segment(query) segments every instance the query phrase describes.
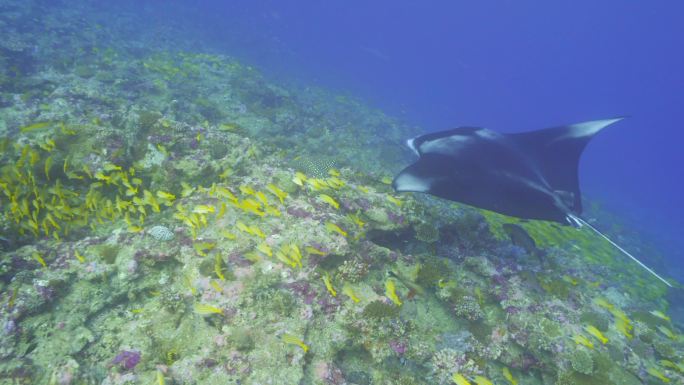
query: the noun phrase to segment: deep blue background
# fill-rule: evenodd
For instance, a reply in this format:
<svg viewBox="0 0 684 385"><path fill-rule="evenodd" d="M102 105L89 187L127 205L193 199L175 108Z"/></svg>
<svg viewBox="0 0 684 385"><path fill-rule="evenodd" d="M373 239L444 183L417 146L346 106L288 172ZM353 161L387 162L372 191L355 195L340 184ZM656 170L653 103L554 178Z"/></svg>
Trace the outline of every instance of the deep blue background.
<svg viewBox="0 0 684 385"><path fill-rule="evenodd" d="M660 244L670 260L670 268L681 268L684 230L682 120L684 101L684 2L677 0L651 2L616 0L576 0L569 2L529 1L414 1L306 0L274 1L197 1L197 17L214 47L243 58L276 77L295 78L358 95L388 112L431 131L462 125L476 125L503 131L521 131L586 120L626 115L631 117L604 131L590 144L580 165L583 190L626 217Z"/></svg>

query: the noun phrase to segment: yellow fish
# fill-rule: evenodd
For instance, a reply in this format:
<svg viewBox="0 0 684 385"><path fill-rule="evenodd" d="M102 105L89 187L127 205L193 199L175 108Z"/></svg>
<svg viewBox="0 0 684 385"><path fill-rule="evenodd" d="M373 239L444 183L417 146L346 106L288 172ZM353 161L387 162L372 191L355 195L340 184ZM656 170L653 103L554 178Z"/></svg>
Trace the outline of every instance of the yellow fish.
<svg viewBox="0 0 684 385"><path fill-rule="evenodd" d="M225 281L225 276L223 275L221 261L222 263L222 259L219 253L217 253L215 257L214 271L218 278L222 280L223 281ZM220 292L222 290L216 290Z"/></svg>
<svg viewBox="0 0 684 385"><path fill-rule="evenodd" d="M670 321L670 317L669 317L662 312L657 310L656 310L648 312L650 313L650 314L655 316L656 317L666 321Z"/></svg>
<svg viewBox="0 0 684 385"><path fill-rule="evenodd" d="M329 274L327 272L322 278L326 287L330 294L334 297L336 297L337 293L333 286L332 285Z"/></svg>
<svg viewBox="0 0 684 385"><path fill-rule="evenodd" d="M612 310L614 309L614 305L613 305L608 302L603 298L599 297L598 296L595 300L594 298L594 303L601 307L602 307L608 310Z"/></svg>
<svg viewBox="0 0 684 385"><path fill-rule="evenodd" d="M654 377L655 377L662 381L668 384L671 380L662 373L658 368L654 367L650 367L648 368L647 369L647 373Z"/></svg>
<svg viewBox="0 0 684 385"><path fill-rule="evenodd" d="M34 259L36 259L40 264L43 268L47 268L47 265L44 259L43 258L38 252L34 252L32 255Z"/></svg>
<svg viewBox="0 0 684 385"><path fill-rule="evenodd" d="M304 183L307 179L307 178L304 174L300 172L296 172L295 175L292 180L294 183L302 187L303 187Z"/></svg>
<svg viewBox="0 0 684 385"><path fill-rule="evenodd" d="M458 373L454 373L452 377L452 381L457 385L471 385L471 383L462 375Z"/></svg>
<svg viewBox="0 0 684 385"><path fill-rule="evenodd" d="M218 128L221 130L228 131L233 131L239 127L236 124L232 123L221 123Z"/></svg>
<svg viewBox="0 0 684 385"><path fill-rule="evenodd" d="M267 197L266 196L262 191L259 191L255 193L256 198L265 206L268 206L269 202Z"/></svg>
<svg viewBox="0 0 684 385"><path fill-rule="evenodd" d="M394 281L391 279L387 279L385 283L386 292L385 293L388 298L398 306L402 306L402 303L398 296L396 292L396 287Z"/></svg>
<svg viewBox="0 0 684 385"><path fill-rule="evenodd" d="M309 348L301 339L297 337L290 334L285 333L281 337L283 341L284 342L288 344L293 344L299 346L305 353L308 352Z"/></svg>
<svg viewBox="0 0 684 385"><path fill-rule="evenodd" d="M562 277L563 281L567 282L574 286L576 286L579 284L579 280L578 280L575 278L568 275L563 275Z"/></svg>
<svg viewBox="0 0 684 385"><path fill-rule="evenodd" d="M95 179L106 181L105 182L108 184L110 184L112 180L111 176L106 175L100 171L99 171L94 175Z"/></svg>
<svg viewBox="0 0 684 385"><path fill-rule="evenodd" d="M366 223L362 221L358 215L354 214L349 214L348 217L360 228L362 228L365 224Z"/></svg>
<svg viewBox="0 0 684 385"><path fill-rule="evenodd" d="M349 297L352 301L356 303L360 302L360 300L356 295L356 294L351 286L347 284L346 283L343 287L342 292Z"/></svg>
<svg viewBox="0 0 684 385"><path fill-rule="evenodd" d="M273 206L266 206L265 208L265 212L268 214L278 217L282 215L281 214L280 210Z"/></svg>
<svg viewBox="0 0 684 385"><path fill-rule="evenodd" d="M606 344L608 342L608 338L603 335L602 332L592 325L588 325L584 328L588 333L597 338L602 344Z"/></svg>
<svg viewBox="0 0 684 385"><path fill-rule="evenodd" d="M193 212L193 213L202 214L213 213L215 212L215 208L213 206L209 205L198 205L194 207Z"/></svg>
<svg viewBox="0 0 684 385"><path fill-rule="evenodd" d="M329 186L325 181L320 179L313 178L307 180L306 183L310 185L316 191L328 188Z"/></svg>
<svg viewBox="0 0 684 385"><path fill-rule="evenodd" d="M403 203L404 202L390 195L388 195L386 199L398 206L401 206Z"/></svg>
<svg viewBox="0 0 684 385"><path fill-rule="evenodd" d="M74 250L74 255L77 260L81 263L83 263L85 262L85 258L76 250Z"/></svg>
<svg viewBox="0 0 684 385"><path fill-rule="evenodd" d="M252 234L264 239L266 238L266 235L255 225L253 225L249 227L249 232Z"/></svg>
<svg viewBox="0 0 684 385"><path fill-rule="evenodd" d="M202 315L217 314L223 314L223 311L219 308L211 305L203 304L196 304L195 303L194 308L195 313Z"/></svg>
<svg viewBox="0 0 684 385"><path fill-rule="evenodd" d="M512 385L517 385L517 380L514 379L510 371L507 367L503 367L502 372L503 375L506 380Z"/></svg>
<svg viewBox="0 0 684 385"><path fill-rule="evenodd" d="M280 261L287 265L288 265L293 268L297 266L297 263L289 258L282 250L277 250L275 254L276 258Z"/></svg>
<svg viewBox="0 0 684 385"><path fill-rule="evenodd" d="M216 190L216 194L220 197L225 198L229 200L234 203L238 202L238 198L227 188L221 186L217 186Z"/></svg>
<svg viewBox="0 0 684 385"><path fill-rule="evenodd" d="M274 254L273 253L271 247L265 243L262 243L257 246L257 250L261 252L270 257Z"/></svg>
<svg viewBox="0 0 684 385"><path fill-rule="evenodd" d="M493 383L488 379L482 376L475 376L473 379L477 385L493 385Z"/></svg>
<svg viewBox="0 0 684 385"><path fill-rule="evenodd" d="M334 208L338 210L340 206L338 202L328 195L324 194L320 194L319 197L321 200L322 201L328 204Z"/></svg>
<svg viewBox="0 0 684 385"><path fill-rule="evenodd" d="M52 122L47 121L45 122L40 122L36 123L20 128L20 130L22 133L36 130L47 127L53 124L52 123Z"/></svg>
<svg viewBox="0 0 684 385"><path fill-rule="evenodd" d="M677 339L676 334L666 327L665 327L661 325L656 328L659 330L659 331L669 338L675 340Z"/></svg>
<svg viewBox="0 0 684 385"><path fill-rule="evenodd" d="M249 186L245 185L241 185L240 187L239 185L239 189L243 194L248 195L254 195L255 193L255 191Z"/></svg>
<svg viewBox="0 0 684 385"><path fill-rule="evenodd" d="M302 262L301 264L302 256L302 255L297 245L293 244L289 244L289 254L292 260L300 267L302 267Z"/></svg>
<svg viewBox="0 0 684 385"><path fill-rule="evenodd" d="M279 188L273 184L268 184L267 187L268 191L275 195L280 201L282 205L283 202L284 204L284 198L288 197L287 196L287 193Z"/></svg>
<svg viewBox="0 0 684 385"><path fill-rule="evenodd" d="M239 221L236 222L236 227L241 231L250 234L252 234L250 229L243 223Z"/></svg>
<svg viewBox="0 0 684 385"><path fill-rule="evenodd" d="M170 205L176 198L177 197L173 194L163 191L162 192L161 190L156 192L157 197L166 201L167 201L166 206Z"/></svg>
<svg viewBox="0 0 684 385"><path fill-rule="evenodd" d="M226 204L223 202L221 202L220 208L217 214L216 215L216 219L218 220L222 218L225 213L226 209Z"/></svg>
<svg viewBox="0 0 684 385"><path fill-rule="evenodd" d="M574 342L579 345L582 345L591 349L595 348L594 347L593 343L588 339L584 336L579 334L573 337Z"/></svg>
<svg viewBox="0 0 684 385"><path fill-rule="evenodd" d="M187 183L185 182L181 182L182 191L181 194L182 197L187 197L191 195L194 192L195 188L191 186Z"/></svg>
<svg viewBox="0 0 684 385"><path fill-rule="evenodd" d="M265 214L261 209L261 204L258 202L252 199L246 199L240 202L242 203L236 206L240 208L244 211L253 213L259 216L264 216Z"/></svg>
<svg viewBox="0 0 684 385"><path fill-rule="evenodd" d="M228 176L234 171L230 168L227 168L218 175L219 179L223 180L228 178Z"/></svg>
<svg viewBox="0 0 684 385"><path fill-rule="evenodd" d="M160 385L165 385L165 382L163 373L159 370L158 369L156 373L157 379L157 384Z"/></svg>
<svg viewBox="0 0 684 385"><path fill-rule="evenodd" d="M212 250L216 247L216 243L206 242L197 242L193 244L193 247L198 254L202 256L207 256L207 252L208 252Z"/></svg>
<svg viewBox="0 0 684 385"><path fill-rule="evenodd" d="M684 365L675 363L671 361L662 359L659 362L662 366L677 370L678 371L684 373Z"/></svg>
<svg viewBox="0 0 684 385"><path fill-rule="evenodd" d="M49 173L52 166L53 160L52 155L45 160L44 169L45 175L48 181L50 180L50 177Z"/></svg>
<svg viewBox="0 0 684 385"><path fill-rule="evenodd" d="M103 165L103 169L106 171L121 171L122 169L122 167L111 163L107 163Z"/></svg>
<svg viewBox="0 0 684 385"><path fill-rule="evenodd" d="M325 226L328 231L337 233L345 237L347 237L348 234L337 225L331 222L326 222Z"/></svg>
<svg viewBox="0 0 684 385"><path fill-rule="evenodd" d="M336 177L331 177L326 180L327 184L335 189L340 189L340 188L345 186L346 184L344 181Z"/></svg>
<svg viewBox="0 0 684 385"><path fill-rule="evenodd" d="M324 256L328 254L324 252L311 246L309 246L305 247L305 249L308 253L317 255Z"/></svg>

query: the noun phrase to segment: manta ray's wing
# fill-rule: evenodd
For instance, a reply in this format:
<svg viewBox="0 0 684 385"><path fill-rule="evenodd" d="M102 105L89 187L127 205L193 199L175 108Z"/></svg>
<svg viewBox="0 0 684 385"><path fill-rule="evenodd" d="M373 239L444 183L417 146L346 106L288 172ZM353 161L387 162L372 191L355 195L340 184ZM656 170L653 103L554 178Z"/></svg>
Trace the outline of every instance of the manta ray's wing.
<svg viewBox="0 0 684 385"><path fill-rule="evenodd" d="M606 127L624 118L597 120L570 125L517 134L507 134L522 151L536 163L555 193L559 195L576 215L570 215L570 219L578 225L587 227L607 241L669 287L673 287L670 283L623 248L617 244L597 229L578 216L582 212L581 196L579 188L578 171L579 159L584 149L593 136Z"/></svg>
<svg viewBox="0 0 684 385"><path fill-rule="evenodd" d="M551 220L580 227L586 226L606 240L668 286L673 287L670 283L580 217L582 207L578 176L579 159L584 149L593 136L606 127L622 119L617 118L592 121L524 133L504 134L481 128L460 128L423 135L409 140L408 145L420 158L397 175L392 184L396 191L426 192L430 194L519 217ZM489 207L491 202L504 201L507 196L516 194L492 195L496 199L487 198L488 190L510 192L511 181L523 181L532 188L519 192L516 204L524 206L521 212L500 206ZM476 178L466 172L471 168L485 174L511 176L515 178ZM523 199L531 197L536 198L553 197L554 205L544 207L543 199ZM438 180L447 181L440 190L434 190L433 185ZM475 198L462 194L470 190L476 190ZM462 168L453 173L454 163L459 164ZM555 198L559 198L563 204L557 207ZM545 193L540 195L529 195L535 192ZM462 182L465 186L460 186L455 182ZM462 190L459 196L453 192ZM559 214L560 218L553 216Z"/></svg>
<svg viewBox="0 0 684 385"><path fill-rule="evenodd" d="M555 192L574 213L578 214L582 213L582 205L578 174L579 159L584 149L588 143L600 130L624 118L607 119L590 121L566 126L557 127L522 133L506 134L537 166L546 180Z"/></svg>

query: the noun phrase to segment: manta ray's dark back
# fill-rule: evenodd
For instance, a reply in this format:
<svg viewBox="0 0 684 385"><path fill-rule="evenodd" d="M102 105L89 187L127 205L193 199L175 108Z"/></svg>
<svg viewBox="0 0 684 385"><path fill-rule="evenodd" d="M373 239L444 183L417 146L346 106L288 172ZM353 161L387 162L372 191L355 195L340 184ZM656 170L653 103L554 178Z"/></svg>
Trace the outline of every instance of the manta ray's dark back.
<svg viewBox="0 0 684 385"><path fill-rule="evenodd" d="M427 134L409 140L408 145L419 157L418 161L406 168L396 176L393 185L397 192L410 191L426 193L519 218L548 220L571 225L577 225L575 218L582 212L582 206L578 175L578 167L580 155L592 137L602 129L623 118L598 120L522 133L505 134L482 128L465 127Z"/></svg>
<svg viewBox="0 0 684 385"><path fill-rule="evenodd" d="M623 118L590 121L566 126L513 134L504 134L481 128L464 127L424 135L408 140L408 145L419 157L417 161L400 172L393 181L393 187L397 192L409 191L426 193L481 208L520 218L546 220L579 227L586 226L610 243L668 286L673 287L670 283L580 217L582 206L578 174L579 159L588 142L602 129Z"/></svg>

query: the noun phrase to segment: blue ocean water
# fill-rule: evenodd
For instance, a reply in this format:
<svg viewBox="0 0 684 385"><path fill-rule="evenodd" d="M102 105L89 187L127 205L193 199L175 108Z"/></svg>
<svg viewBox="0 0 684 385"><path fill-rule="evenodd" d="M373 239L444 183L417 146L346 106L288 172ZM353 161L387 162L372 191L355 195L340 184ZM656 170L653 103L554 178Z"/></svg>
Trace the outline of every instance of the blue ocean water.
<svg viewBox="0 0 684 385"><path fill-rule="evenodd" d="M682 231L684 227L684 197L681 107L684 103L684 54L681 49L684 26L679 20L684 4L678 1L632 2L615 1L577 1L562 3L538 1L437 1L427 4L411 1L300 1L295 4L275 1L197 2L197 14L214 46L239 55L275 76L293 77L350 92L431 132L463 125L481 126L505 132L525 131L593 119L620 116L629 117L595 138L582 156L580 174L583 191L623 217L652 240L665 255L670 273L684 278Z"/></svg>

